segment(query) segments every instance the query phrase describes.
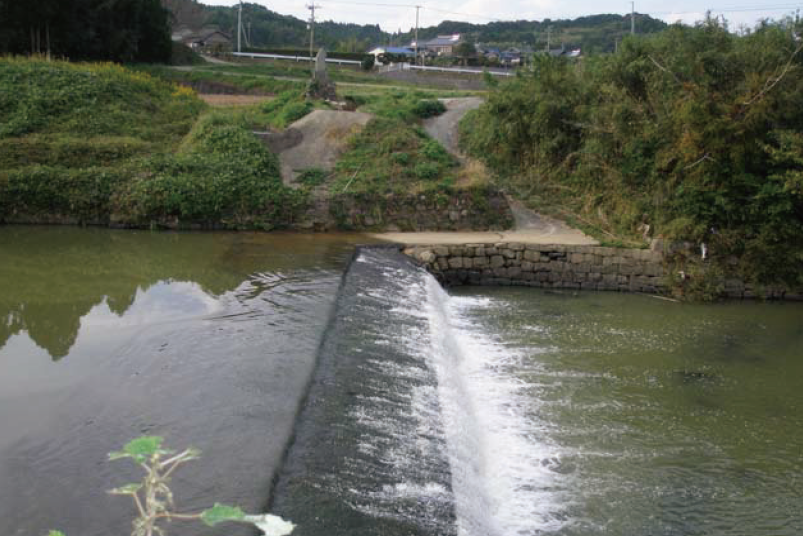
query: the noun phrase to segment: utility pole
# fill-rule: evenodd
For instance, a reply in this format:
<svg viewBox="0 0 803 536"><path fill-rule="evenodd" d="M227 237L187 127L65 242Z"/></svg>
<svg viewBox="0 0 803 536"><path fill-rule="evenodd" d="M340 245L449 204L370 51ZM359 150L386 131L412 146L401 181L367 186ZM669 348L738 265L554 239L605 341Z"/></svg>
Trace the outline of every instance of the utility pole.
<svg viewBox="0 0 803 536"><path fill-rule="evenodd" d="M314 36L315 14L315 10L321 7L317 5L313 3L306 6L311 12L310 23L310 51L309 53L311 61L313 57L314 43ZM314 62L312 66L314 72Z"/></svg>
<svg viewBox="0 0 803 536"><path fill-rule="evenodd" d="M418 65L419 61L419 45L418 41L419 17L419 11L422 6L416 5L416 16L415 39L415 65Z"/></svg>
<svg viewBox="0 0 803 536"><path fill-rule="evenodd" d="M241 53L241 46L242 24L242 0L239 4L238 18L237 41L237 49L238 53Z"/></svg>
<svg viewBox="0 0 803 536"><path fill-rule="evenodd" d="M551 38L552 26L547 27L547 45L546 49L548 53L551 49Z"/></svg>
<svg viewBox="0 0 803 536"><path fill-rule="evenodd" d="M635 2L631 0L631 35L635 35Z"/></svg>

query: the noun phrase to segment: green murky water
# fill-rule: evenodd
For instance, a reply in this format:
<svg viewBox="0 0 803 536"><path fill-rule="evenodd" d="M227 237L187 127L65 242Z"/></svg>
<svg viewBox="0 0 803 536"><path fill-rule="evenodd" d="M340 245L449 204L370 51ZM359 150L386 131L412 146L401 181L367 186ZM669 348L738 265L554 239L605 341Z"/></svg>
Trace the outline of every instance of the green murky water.
<svg viewBox="0 0 803 536"><path fill-rule="evenodd" d="M0 226L0 533L4 536L39 536L56 527L74 536L96 536L128 533L133 512L128 501L104 492L139 476L133 466L107 463L106 454L141 434L163 435L171 448L195 446L204 452L201 459L177 474L175 486L178 507L184 512L207 507L216 501L238 504L252 512L263 512L317 354L318 345L329 318L342 273L360 237L233 233L159 233L94 229ZM170 535L197 534L198 526L173 524ZM229 535L254 534L250 529L232 526Z"/></svg>
<svg viewBox="0 0 803 536"><path fill-rule="evenodd" d="M550 500L552 507L544 524L556 533L570 535L794 535L803 534L803 306L799 304L736 302L712 305L675 304L643 296L589 293L554 293L509 289L474 289L456 291L456 300L469 300L461 314L471 322L471 329L488 333L501 354L509 356L493 371L518 384L513 402L521 413L522 430L551 457L540 461L552 470Z"/></svg>

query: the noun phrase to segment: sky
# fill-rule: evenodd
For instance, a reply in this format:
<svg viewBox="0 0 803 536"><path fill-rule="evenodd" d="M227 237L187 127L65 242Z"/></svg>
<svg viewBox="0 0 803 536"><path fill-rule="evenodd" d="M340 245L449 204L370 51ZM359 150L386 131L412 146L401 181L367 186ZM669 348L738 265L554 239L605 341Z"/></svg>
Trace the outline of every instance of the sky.
<svg viewBox="0 0 803 536"><path fill-rule="evenodd" d="M495 20L535 20L568 18L603 13L630 13L630 0L375 0L316 0L316 20L330 20L363 24L379 24L385 32L406 31L415 26L416 11L414 4L422 5L419 23L421 27L433 26L444 20L457 20L482 24ZM678 21L692 23L703 18L709 8L714 15L725 16L733 30L745 25L750 27L763 18L780 18L786 15L794 15L796 9L803 7L803 0L793 3L789 0L676 0L669 2L657 0L636 0L635 5L637 13L646 13L671 23ZM246 0L252 3L258 3L280 14L291 15L307 20L310 13L306 7L313 0ZM199 0L203 3L213 5L236 5L238 0Z"/></svg>

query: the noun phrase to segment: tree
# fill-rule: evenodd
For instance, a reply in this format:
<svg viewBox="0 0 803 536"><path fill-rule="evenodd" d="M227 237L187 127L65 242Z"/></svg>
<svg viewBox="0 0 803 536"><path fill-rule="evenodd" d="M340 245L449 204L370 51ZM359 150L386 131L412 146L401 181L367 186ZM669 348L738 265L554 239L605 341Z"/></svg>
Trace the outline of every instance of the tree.
<svg viewBox="0 0 803 536"><path fill-rule="evenodd" d="M160 0L74 0L67 2L56 0L39 0L35 11L25 3L0 0L0 53L21 54L43 54L49 52L54 55L76 60L144 61L148 62L169 61L171 46L168 13L161 5Z"/></svg>
<svg viewBox="0 0 803 536"><path fill-rule="evenodd" d="M454 55L462 60L464 66L467 65L469 58L473 58L477 56L477 52L476 47L473 41L469 39L464 39L455 47L454 51Z"/></svg>

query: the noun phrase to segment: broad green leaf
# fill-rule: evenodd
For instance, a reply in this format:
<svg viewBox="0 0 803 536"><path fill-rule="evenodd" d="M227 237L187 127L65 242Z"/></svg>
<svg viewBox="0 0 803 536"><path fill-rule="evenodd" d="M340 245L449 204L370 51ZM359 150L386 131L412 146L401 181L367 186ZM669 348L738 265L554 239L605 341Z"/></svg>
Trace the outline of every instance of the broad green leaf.
<svg viewBox="0 0 803 536"><path fill-rule="evenodd" d="M201 519L207 526L213 526L220 522L229 521L243 521L245 517L245 513L238 507L233 507L216 503L213 507L206 510L201 513Z"/></svg>
<svg viewBox="0 0 803 536"><path fill-rule="evenodd" d="M142 483L131 483L108 491L110 494L119 495L130 495L138 492L142 487Z"/></svg>
<svg viewBox="0 0 803 536"><path fill-rule="evenodd" d="M249 515L242 520L254 524L263 534L263 536L285 536L291 534L295 527L293 523L285 520L280 517L268 514L255 516Z"/></svg>
<svg viewBox="0 0 803 536"><path fill-rule="evenodd" d="M55 530L51 530L48 534L48 536L65 536L63 532Z"/></svg>
<svg viewBox="0 0 803 536"><path fill-rule="evenodd" d="M170 452L160 448L164 438L157 436L142 436L131 441L124 446L122 451L113 452L109 454L109 460L115 460L125 458L131 458L138 463L143 463L149 459L153 454L157 453L165 454Z"/></svg>

